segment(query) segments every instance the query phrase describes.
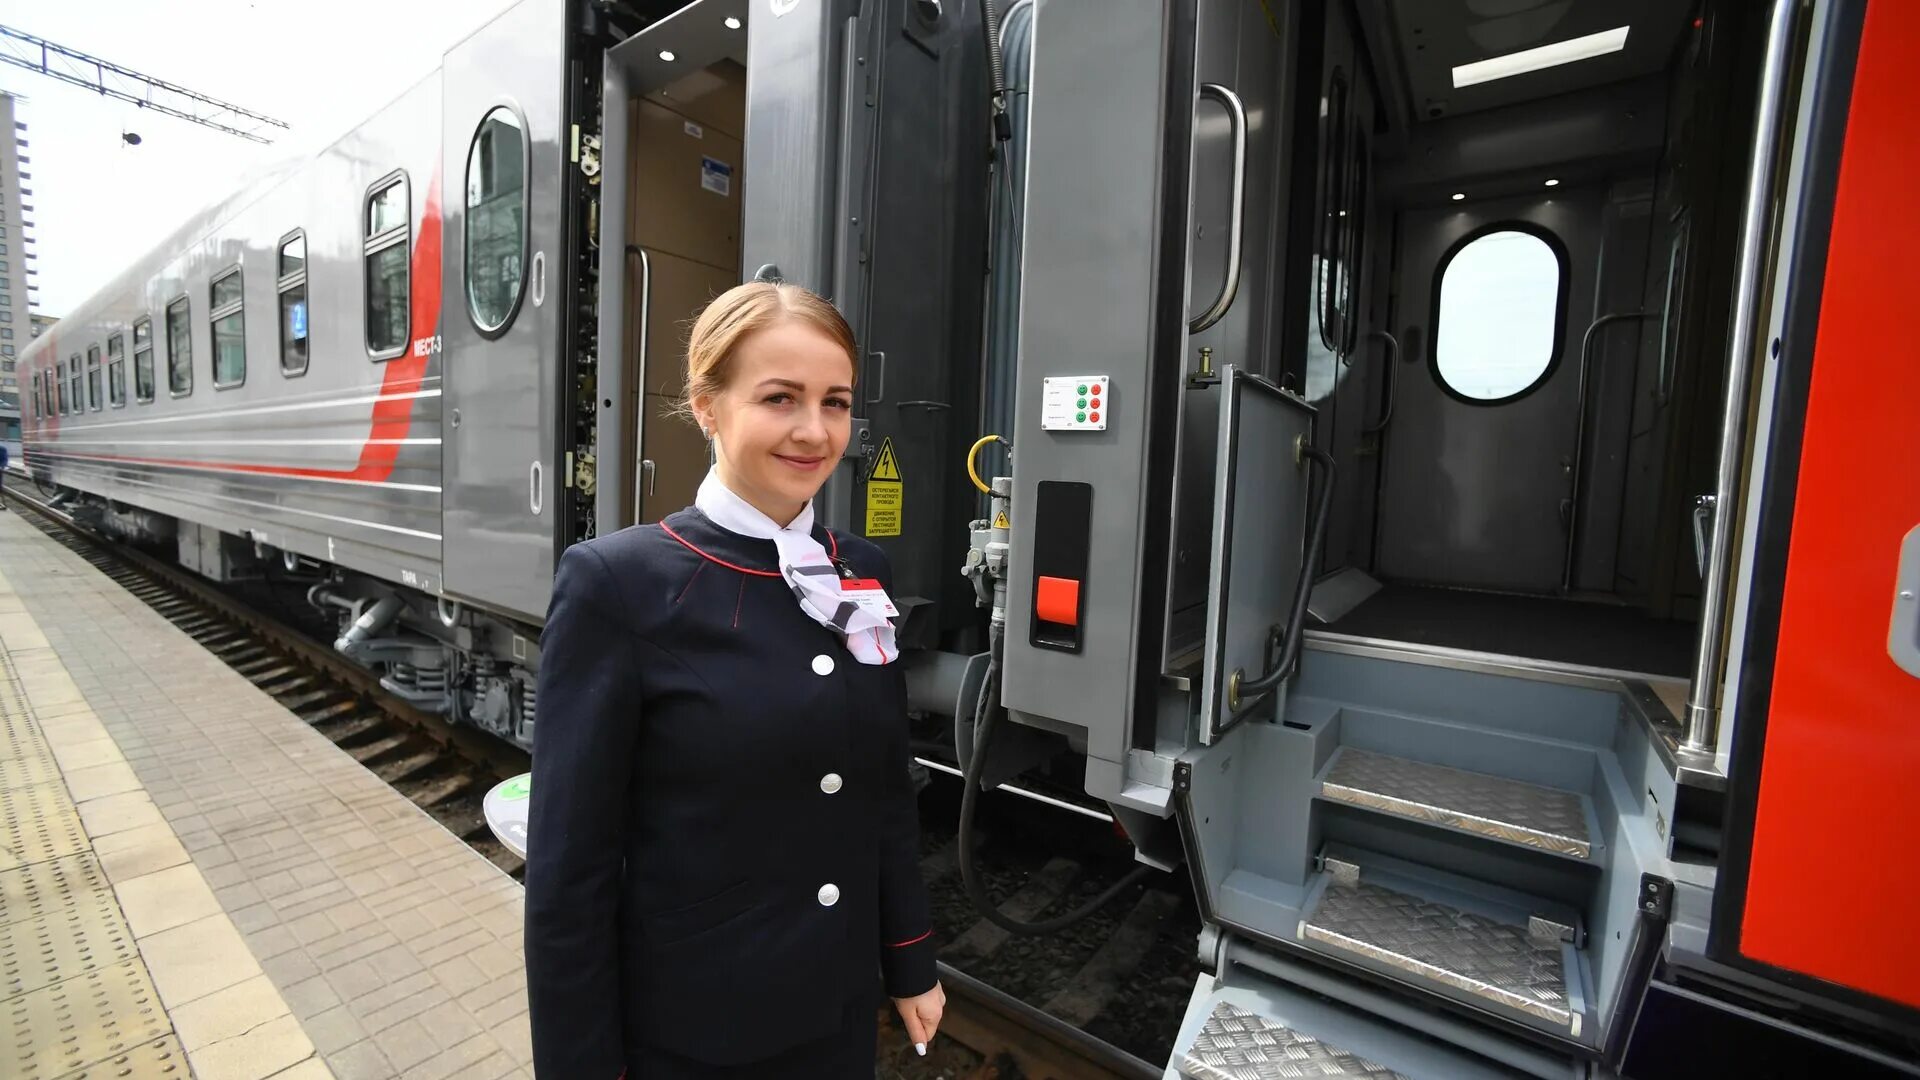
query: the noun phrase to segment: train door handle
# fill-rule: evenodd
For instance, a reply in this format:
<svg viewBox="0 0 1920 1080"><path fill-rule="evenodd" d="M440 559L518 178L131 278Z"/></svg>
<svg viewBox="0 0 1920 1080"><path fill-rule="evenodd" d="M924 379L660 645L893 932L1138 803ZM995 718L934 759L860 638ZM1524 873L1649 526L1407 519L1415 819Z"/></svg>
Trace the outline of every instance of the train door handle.
<svg viewBox="0 0 1920 1080"><path fill-rule="evenodd" d="M530 463L529 476L529 504L530 512L536 516L542 514L544 494L543 486L543 464L537 460Z"/></svg>
<svg viewBox="0 0 1920 1080"><path fill-rule="evenodd" d="M1212 304L1201 314L1189 320L1189 333L1198 334L1219 322L1234 302L1240 283L1244 234L1245 204L1248 157L1247 117L1241 99L1234 91L1222 85L1207 83L1200 86L1200 96L1213 98L1226 109L1230 122L1233 141L1233 167L1227 265L1220 292Z"/></svg>
<svg viewBox="0 0 1920 1080"><path fill-rule="evenodd" d="M656 465L653 460L644 458L639 460L639 468L635 477L634 494L634 524L641 523L643 516L643 499L653 495L655 487Z"/></svg>
<svg viewBox="0 0 1920 1080"><path fill-rule="evenodd" d="M532 255L531 266L531 284L530 289L532 301L535 307L539 307L543 305L546 293L546 261L543 251L537 251Z"/></svg>
<svg viewBox="0 0 1920 1080"><path fill-rule="evenodd" d="M1920 679L1920 525L1916 525L1903 539L1894 590L1895 594L1890 624L1888 650L1895 664L1910 675Z"/></svg>

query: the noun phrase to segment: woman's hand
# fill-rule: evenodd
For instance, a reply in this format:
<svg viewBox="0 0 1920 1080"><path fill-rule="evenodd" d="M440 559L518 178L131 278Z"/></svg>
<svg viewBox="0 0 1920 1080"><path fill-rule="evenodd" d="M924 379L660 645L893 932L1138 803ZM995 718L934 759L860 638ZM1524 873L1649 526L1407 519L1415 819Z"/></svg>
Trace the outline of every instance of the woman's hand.
<svg viewBox="0 0 1920 1080"><path fill-rule="evenodd" d="M913 1039L917 1053L924 1057L928 1045L933 1039L943 1015L946 999L943 988L937 983L932 989L918 996L893 999L909 1035Z"/></svg>

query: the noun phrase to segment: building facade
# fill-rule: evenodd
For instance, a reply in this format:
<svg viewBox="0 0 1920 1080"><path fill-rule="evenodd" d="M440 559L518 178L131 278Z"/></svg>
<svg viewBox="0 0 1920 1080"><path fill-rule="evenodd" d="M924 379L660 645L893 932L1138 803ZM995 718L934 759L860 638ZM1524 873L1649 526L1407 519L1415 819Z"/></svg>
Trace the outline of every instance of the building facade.
<svg viewBox="0 0 1920 1080"><path fill-rule="evenodd" d="M31 313L34 271L29 232L33 212L29 147L25 123L18 119L14 96L0 92L0 436L17 455L21 399L16 365L28 342L39 332Z"/></svg>

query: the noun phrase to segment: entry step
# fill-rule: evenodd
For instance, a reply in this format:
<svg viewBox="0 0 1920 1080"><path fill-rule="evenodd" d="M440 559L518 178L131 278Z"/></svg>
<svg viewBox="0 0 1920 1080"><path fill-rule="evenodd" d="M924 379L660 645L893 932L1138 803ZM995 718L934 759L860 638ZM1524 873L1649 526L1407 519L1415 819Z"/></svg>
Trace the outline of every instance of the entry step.
<svg viewBox="0 0 1920 1080"><path fill-rule="evenodd" d="M1323 798L1416 820L1442 825L1576 858L1591 859L1592 850L1585 799L1577 793L1444 766L1414 761L1350 747L1341 747L1323 772L1320 793Z"/></svg>
<svg viewBox="0 0 1920 1080"><path fill-rule="evenodd" d="M1378 1065L1344 1049L1292 1029L1262 1015L1225 1001L1217 1003L1191 1047L1182 1056L1179 1069L1191 1080L1274 1080L1309 1077L1352 1077L1370 1080L1408 1080L1403 1074Z"/></svg>
<svg viewBox="0 0 1920 1080"><path fill-rule="evenodd" d="M1572 936L1567 927L1541 918L1510 923L1363 879L1356 867L1331 863L1318 902L1298 924L1298 938L1321 951L1363 958L1443 993L1450 989L1477 1001L1494 1003L1546 1023L1549 1029L1576 1038L1581 1034L1581 1009L1569 992L1568 965L1574 951L1561 935Z"/></svg>

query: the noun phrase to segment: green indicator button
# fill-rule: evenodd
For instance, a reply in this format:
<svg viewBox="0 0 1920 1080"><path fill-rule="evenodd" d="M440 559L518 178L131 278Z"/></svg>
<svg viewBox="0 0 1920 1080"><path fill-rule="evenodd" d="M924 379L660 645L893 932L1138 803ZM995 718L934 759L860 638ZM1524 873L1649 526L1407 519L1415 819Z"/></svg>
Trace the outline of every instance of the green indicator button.
<svg viewBox="0 0 1920 1080"><path fill-rule="evenodd" d="M1076 414L1076 422L1086 422L1086 412L1080 412Z"/></svg>
<svg viewBox="0 0 1920 1080"><path fill-rule="evenodd" d="M1088 404L1087 399L1081 397L1076 406L1081 409L1085 409Z"/></svg>
<svg viewBox="0 0 1920 1080"><path fill-rule="evenodd" d="M1078 394L1084 397L1088 392L1088 386L1082 383L1078 388Z"/></svg>

